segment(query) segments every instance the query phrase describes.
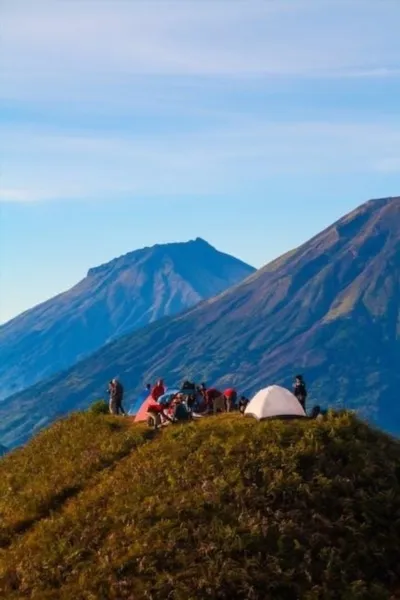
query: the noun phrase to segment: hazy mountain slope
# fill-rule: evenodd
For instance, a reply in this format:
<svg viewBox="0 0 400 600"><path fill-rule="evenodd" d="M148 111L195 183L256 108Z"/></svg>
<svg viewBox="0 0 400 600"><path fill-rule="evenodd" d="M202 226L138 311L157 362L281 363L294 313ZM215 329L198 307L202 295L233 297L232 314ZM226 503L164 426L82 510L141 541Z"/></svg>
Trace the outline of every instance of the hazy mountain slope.
<svg viewBox="0 0 400 600"><path fill-rule="evenodd" d="M255 271L252 267L226 254L219 252L203 240L199 238L191 242L160 245L135 251L89 271L87 277L70 290L22 314L0 328L0 398L69 367L82 357L96 350L111 339L144 326L167 315L174 315L228 288Z"/></svg>
<svg viewBox="0 0 400 600"><path fill-rule="evenodd" d="M105 383L116 374L121 375L127 390L127 403L146 380L162 375L172 385L187 376L219 385L234 384L249 393L269 383L290 384L295 372L302 371L310 385L310 402L363 408L365 414L390 431L400 432L400 405L398 398L400 378L400 198L369 201L299 248L274 261L237 286L181 315L154 325L109 345L65 374L11 398L7 410L0 410L0 439L8 445L23 442L41 418L51 419L75 407L81 407L104 394Z"/></svg>

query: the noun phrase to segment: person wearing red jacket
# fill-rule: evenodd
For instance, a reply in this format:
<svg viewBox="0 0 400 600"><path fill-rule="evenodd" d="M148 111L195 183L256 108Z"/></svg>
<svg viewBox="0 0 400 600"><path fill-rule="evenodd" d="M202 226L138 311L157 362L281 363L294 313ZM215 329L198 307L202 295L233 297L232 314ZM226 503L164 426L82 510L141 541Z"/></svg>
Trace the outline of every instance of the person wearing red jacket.
<svg viewBox="0 0 400 600"><path fill-rule="evenodd" d="M230 412L236 404L237 398L237 393L235 389L233 388L227 388L223 393L225 400L226 412Z"/></svg>
<svg viewBox="0 0 400 600"><path fill-rule="evenodd" d="M204 391L204 396L207 407L207 412L213 411L214 415L218 411L226 411L225 404L225 398L223 394L218 390L214 388L210 388Z"/></svg>
<svg viewBox="0 0 400 600"><path fill-rule="evenodd" d="M151 393L152 398L156 401L165 393L165 389L163 380L161 379L160 379L153 388L152 392Z"/></svg>

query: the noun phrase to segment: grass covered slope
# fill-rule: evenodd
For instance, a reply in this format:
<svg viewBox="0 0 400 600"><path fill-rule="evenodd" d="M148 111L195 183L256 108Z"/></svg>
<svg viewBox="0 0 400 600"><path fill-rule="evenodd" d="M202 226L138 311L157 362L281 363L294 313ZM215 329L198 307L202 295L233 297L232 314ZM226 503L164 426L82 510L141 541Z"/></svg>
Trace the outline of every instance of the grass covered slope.
<svg viewBox="0 0 400 600"><path fill-rule="evenodd" d="M102 471L91 453L92 473L80 478L81 490L47 514L37 510L37 521L20 534L12 536L11 543L0 551L0 590L6 598L69 599L173 599L177 600L238 599L383 599L395 598L400 590L400 443L372 429L349 414L329 417L325 422L258 422L235 415L222 416L183 426L172 426L145 443L145 429L132 425L132 451ZM93 419L97 419L102 454L109 438L116 440L129 434L124 421L119 430L110 429L110 418L86 415L64 421L62 427L72 424L69 444L55 438L53 451L59 454L59 472L32 469L30 475L37 490L59 481L75 438L81 444L77 419L81 419L82 430L92 430ZM46 437L44 433L24 449L4 459L2 477L15 473L19 459L21 466ZM27 493L27 482L14 492L17 512ZM67 467L64 485L72 485L75 475ZM74 456L84 471L86 462L79 451ZM45 446L44 460L51 449Z"/></svg>
<svg viewBox="0 0 400 600"><path fill-rule="evenodd" d="M95 415L78 413L65 420L61 420L35 437L26 448L14 452L0 462L0 547L6 547L16 533L27 530L39 520L48 516L68 499L76 495L88 485L92 477L128 454L148 437L150 431L143 427L132 427L130 422L104 417L100 419Z"/></svg>

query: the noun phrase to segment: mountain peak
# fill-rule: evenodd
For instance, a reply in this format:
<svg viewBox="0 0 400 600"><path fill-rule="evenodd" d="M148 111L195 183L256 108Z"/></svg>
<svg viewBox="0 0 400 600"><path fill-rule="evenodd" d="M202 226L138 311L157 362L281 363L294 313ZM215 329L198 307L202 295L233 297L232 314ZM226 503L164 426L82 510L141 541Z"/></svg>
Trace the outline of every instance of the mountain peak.
<svg viewBox="0 0 400 600"><path fill-rule="evenodd" d="M339 220L337 223L350 221L358 217L364 216L366 218L384 218L386 215L400 212L400 197L391 197L372 199L362 204L346 215Z"/></svg>
<svg viewBox="0 0 400 600"><path fill-rule="evenodd" d="M97 350L105 343L164 317L178 314L238 283L254 272L254 268L231 256L217 250L200 238L187 241L156 245L131 252L89 270L87 277L68 291L21 315L1 328L0 359L0 398L71 366L79 359Z"/></svg>
<svg viewBox="0 0 400 600"><path fill-rule="evenodd" d="M203 239L198 237L194 239L181 242L177 242L157 243L151 246L146 246L136 250L130 251L98 266L90 268L87 273L87 277L92 277L104 272L117 266L115 265L132 263L143 258L143 257L152 253L162 251L168 253L170 250L185 253L188 247L199 247L203 246L215 251L216 253L219 251Z"/></svg>
<svg viewBox="0 0 400 600"><path fill-rule="evenodd" d="M194 241L195 242L199 244L210 246L213 247L207 241L200 237L196 237Z"/></svg>
<svg viewBox="0 0 400 600"><path fill-rule="evenodd" d="M388 197L371 199L359 206L359 209L365 208L367 210L375 210L389 206L400 206L400 196L390 196Z"/></svg>

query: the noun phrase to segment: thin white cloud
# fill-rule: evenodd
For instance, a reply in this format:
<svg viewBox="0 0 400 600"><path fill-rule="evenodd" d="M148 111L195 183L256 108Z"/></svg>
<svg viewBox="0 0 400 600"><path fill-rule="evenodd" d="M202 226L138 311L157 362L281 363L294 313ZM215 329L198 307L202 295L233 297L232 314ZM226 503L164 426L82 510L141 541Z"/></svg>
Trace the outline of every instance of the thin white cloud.
<svg viewBox="0 0 400 600"><path fill-rule="evenodd" d="M21 203L32 202L36 202L42 199L42 195L32 194L32 192L28 190L15 188L10 189L6 188L0 188L0 202L16 202Z"/></svg>
<svg viewBox="0 0 400 600"><path fill-rule="evenodd" d="M400 18L399 0L362 0L335 0L323 0L185 1L68 0L27 2L3 0L0 63L0 102L29 109L35 106L45 114L56 106L59 111L59 131L38 125L20 128L2 127L0 200L10 202L76 198L106 198L124 193L135 199L145 195L178 195L227 193L249 183L280 174L394 170L400 139L398 122L387 124L382 116L376 123L335 122L279 123L247 116L223 101L248 86L266 90L281 78L386 78L400 75L400 46L397 29ZM125 111L126 133L121 126L107 134L107 124L101 120L101 115L116 116ZM143 116L167 116L159 126L139 123ZM85 113L100 117L91 127L85 126ZM168 117L172 113L177 122L175 131ZM184 116L192 117L191 125L183 121ZM206 101L212 89L214 102Z"/></svg>
<svg viewBox="0 0 400 600"><path fill-rule="evenodd" d="M0 129L0 134L5 143L3 190L0 197L3 201L25 202L29 200L92 198L105 200L123 195L137 201L146 196L164 195L187 196L205 194L228 194L255 181L266 181L273 175L319 174L381 171L390 167L387 157L396 156L400 141L400 122L387 124L311 122L289 123L262 122L249 119L228 127L188 133L174 133L158 138L156 134L120 138L114 135L60 135L35 131L28 135L22 130L18 132L9 128Z"/></svg>
<svg viewBox="0 0 400 600"><path fill-rule="evenodd" d="M386 77L399 75L400 61L400 45L398 41L398 24L400 20L400 3L396 0L375 1L341 0L308 1L302 0L255 0L251 2L149 1L130 2L117 0L110 2L91 0L21 3L8 0L2 10L2 50L0 59L1 97L11 98L60 97L64 94L78 97L87 95L94 84L108 95L113 95L109 86L122 84L133 76L223 76L237 77L274 75L329 77Z"/></svg>
<svg viewBox="0 0 400 600"><path fill-rule="evenodd" d="M392 156L386 157L379 160L376 165L376 170L383 173L391 173L400 174L400 155L394 155Z"/></svg>

